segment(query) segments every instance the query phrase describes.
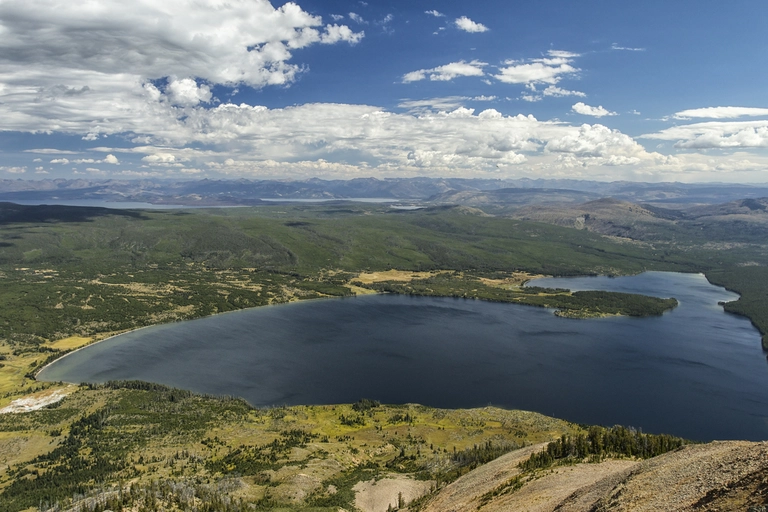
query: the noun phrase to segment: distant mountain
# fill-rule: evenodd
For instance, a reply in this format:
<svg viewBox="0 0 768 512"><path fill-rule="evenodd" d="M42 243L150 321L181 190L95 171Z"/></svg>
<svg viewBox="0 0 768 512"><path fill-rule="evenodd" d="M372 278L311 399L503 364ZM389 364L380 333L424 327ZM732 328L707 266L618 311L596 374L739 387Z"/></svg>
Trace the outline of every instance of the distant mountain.
<svg viewBox="0 0 768 512"><path fill-rule="evenodd" d="M768 197L768 185L758 186L723 184L708 184L605 182L566 180L424 178L411 178L332 180L311 179L298 181L260 180L215 180L207 179L190 181L138 180L0 180L0 201L24 200L28 201L89 200L143 202L159 204L208 205L258 205L261 199L341 199L376 198L474 205L496 205L500 207L517 207L532 204L563 202L571 203L606 197L676 208L698 205L709 205L744 199Z"/></svg>
<svg viewBox="0 0 768 512"><path fill-rule="evenodd" d="M581 191L562 189L536 188L503 188L504 189L478 191L474 190L457 191L453 190L433 196L428 200L433 203L448 204L457 204L469 206L487 206L516 207L534 204L545 204L580 203L602 197L598 194Z"/></svg>
<svg viewBox="0 0 768 512"><path fill-rule="evenodd" d="M574 205L562 204L537 204L516 209L505 215L520 220L542 222L561 226L587 230L605 235L616 236L638 240L672 240L691 237L691 233L698 232L703 236L717 231L717 240L738 241L757 241L768 239L768 198L744 199L721 204L697 206L681 209L665 208L644 203L640 204L609 198L605 198Z"/></svg>

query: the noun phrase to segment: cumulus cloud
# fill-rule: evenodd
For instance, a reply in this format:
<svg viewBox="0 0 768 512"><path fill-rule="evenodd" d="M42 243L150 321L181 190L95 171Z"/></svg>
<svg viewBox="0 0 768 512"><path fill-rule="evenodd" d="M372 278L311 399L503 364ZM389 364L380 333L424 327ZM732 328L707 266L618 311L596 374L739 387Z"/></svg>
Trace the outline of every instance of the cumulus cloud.
<svg viewBox="0 0 768 512"><path fill-rule="evenodd" d="M591 166L617 166L656 160L628 136L598 125L589 128L572 126L559 122L540 121L531 116L505 116L493 109L477 111L461 106L443 111L423 110L416 113L397 114L366 105L310 104L280 109L243 105L224 104L212 109L189 109L182 129L173 130L172 136L183 137L179 142L201 142L223 150L204 152L185 148L185 158L191 161L204 161L209 168L227 174L287 171L300 154L306 170L348 176L376 170L377 174L428 174L481 173L526 165L542 169L542 162L569 155L587 162ZM143 160L148 164L172 163L179 157L177 150L145 147L133 151L148 154ZM230 143L236 140L242 142L236 151ZM230 158L239 165L230 165L225 161ZM114 153L114 148L100 148Z"/></svg>
<svg viewBox="0 0 768 512"><path fill-rule="evenodd" d="M610 111L601 106L593 107L586 104L582 102L578 102L572 106L572 111L579 114L584 115L596 117L612 116L619 115L615 112Z"/></svg>
<svg viewBox="0 0 768 512"><path fill-rule="evenodd" d="M333 43L339 40L327 37L329 26L323 27L322 18L303 11L297 4L290 2L276 9L268 0L234 0L224 3L213 0L167 0L163 2L122 2L118 0L106 0L86 5L45 0L30 3L22 0L5 0L0 6L0 70L6 84L11 86L36 82L49 87L48 94L54 97L84 95L119 76L130 82L174 76L193 77L210 83L231 84L243 83L257 88L269 85L291 83L302 69L300 65L290 63L292 51L318 43ZM353 44L361 37L350 31L344 40Z"/></svg>
<svg viewBox="0 0 768 512"><path fill-rule="evenodd" d="M564 51L550 50L546 57L521 61L509 60L505 61L503 66L499 68L499 73L493 76L499 81L510 84L535 84L542 83L555 85L565 76L574 75L581 70L572 66L573 59L580 55Z"/></svg>
<svg viewBox="0 0 768 512"><path fill-rule="evenodd" d="M574 96L579 97L586 97L585 93L578 91L565 89L552 85L544 89L541 93L545 96L560 97Z"/></svg>
<svg viewBox="0 0 768 512"><path fill-rule="evenodd" d="M432 81L449 81L461 76L485 76L483 68L489 64L476 60L470 62L462 61L451 63L441 66L435 68L418 70L405 74L402 78L402 82L406 83L428 79Z"/></svg>
<svg viewBox="0 0 768 512"><path fill-rule="evenodd" d="M685 110L675 113L672 117L676 119L706 118L715 119L723 119L745 117L749 117L768 116L768 108L743 107L723 106L711 107Z"/></svg>
<svg viewBox="0 0 768 512"><path fill-rule="evenodd" d="M763 160L741 157L736 161L709 163L693 154L670 157L647 151L628 135L599 124L575 126L559 121L541 121L531 116L506 116L494 109L475 110L465 106L464 102L489 100L491 97L444 97L403 104L411 112L393 113L371 105L311 104L272 109L262 106L222 104L213 108L187 107L165 127L152 126L153 131L136 130L135 140L146 141L133 147L98 147L91 150L106 155L137 154L148 170L125 169L111 174L124 176L206 174L214 173L227 176L308 178L314 176L349 178L360 176L481 176L496 173L521 176L582 177L596 179L645 178L665 173L727 172L721 169L744 169ZM172 111L178 109L164 101L158 107ZM146 119L136 119L139 128Z"/></svg>
<svg viewBox="0 0 768 512"><path fill-rule="evenodd" d="M676 141L675 146L679 148L702 149L719 148L723 149L746 148L763 148L768 147L768 120L761 121L734 121L730 122L724 121L720 122L716 121L697 123L673 127L654 133L642 135L642 138L672 141Z"/></svg>
<svg viewBox="0 0 768 512"><path fill-rule="evenodd" d="M431 15L435 17L445 17L445 14L442 13L436 10L427 10L426 12L425 10L425 14Z"/></svg>
<svg viewBox="0 0 768 512"><path fill-rule="evenodd" d="M454 21L455 26L461 30L472 33L480 33L485 32L489 30L486 26L481 23L475 22L466 16L462 16Z"/></svg>
<svg viewBox="0 0 768 512"><path fill-rule="evenodd" d="M571 96L586 97L585 93L578 91L565 89L552 85L551 85L540 91L537 90L535 84L530 83L525 86L533 93L524 93L521 97L524 101L533 102L541 101L545 97L566 97Z"/></svg>
<svg viewBox="0 0 768 512"><path fill-rule="evenodd" d="M364 36L364 32L355 33L347 25L340 25L334 24L326 26L326 32L321 37L321 42L327 44L333 44L341 41L345 41L354 44L360 41Z"/></svg>
<svg viewBox="0 0 768 512"><path fill-rule="evenodd" d="M585 124L561 137L553 139L547 142L545 149L550 152L567 153L577 156L600 157L610 157L612 161L635 160L631 162L627 161L623 163L637 163L641 155L645 154L645 149L633 139L627 135L599 124L595 125Z"/></svg>
<svg viewBox="0 0 768 512"><path fill-rule="evenodd" d="M213 97L209 86L205 84L198 85L194 79L186 78L180 80L173 77L166 88L166 93L173 104L184 106L194 106L200 103L209 103Z"/></svg>
<svg viewBox="0 0 768 512"><path fill-rule="evenodd" d="M12 166L0 166L0 171L11 174L21 174L26 173L27 169L26 167Z"/></svg>

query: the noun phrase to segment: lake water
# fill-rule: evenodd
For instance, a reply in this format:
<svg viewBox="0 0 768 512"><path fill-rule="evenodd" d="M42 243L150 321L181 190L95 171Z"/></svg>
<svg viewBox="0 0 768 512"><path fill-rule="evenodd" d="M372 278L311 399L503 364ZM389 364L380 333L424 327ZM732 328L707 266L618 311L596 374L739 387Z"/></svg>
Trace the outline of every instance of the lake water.
<svg viewBox="0 0 768 512"><path fill-rule="evenodd" d="M151 209L160 210L183 209L215 208L213 207L205 207L163 204L156 204L144 202L116 201L109 201L98 199L78 199L70 200L50 199L32 200L10 199L6 201L17 204L30 206L49 205L87 207L98 207L116 209Z"/></svg>
<svg viewBox="0 0 768 512"><path fill-rule="evenodd" d="M725 313L717 302L737 299L736 295L708 283L703 275L651 272L623 278L572 278L536 280L537 286L628 291L679 299L680 307L659 317L641 318L616 317L585 320L560 318L544 308L459 299L379 295L309 301L247 310L186 322L150 327L122 335L72 354L43 370L41 380L80 382L137 379L161 383L205 393L238 395L257 405L350 403L364 397L391 403L411 402L447 408L493 405L532 410L577 422L609 425L620 424L697 439L768 439L768 368L758 334L747 319Z"/></svg>

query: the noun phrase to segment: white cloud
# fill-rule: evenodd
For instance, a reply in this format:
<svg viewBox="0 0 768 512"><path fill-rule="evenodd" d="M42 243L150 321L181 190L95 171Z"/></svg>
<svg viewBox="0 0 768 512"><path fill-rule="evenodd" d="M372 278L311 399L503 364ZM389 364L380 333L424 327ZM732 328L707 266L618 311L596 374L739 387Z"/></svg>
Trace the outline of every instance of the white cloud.
<svg viewBox="0 0 768 512"><path fill-rule="evenodd" d="M50 155L74 155L79 154L78 152L69 150L63 150L52 148L39 148L37 149L33 149L23 150L24 153L47 154Z"/></svg>
<svg viewBox="0 0 768 512"><path fill-rule="evenodd" d="M717 121L697 123L673 127L654 133L643 135L642 138L675 141L676 148L701 149L710 149L719 148L723 149L746 148L768 148L768 120L761 121Z"/></svg>
<svg viewBox="0 0 768 512"><path fill-rule="evenodd" d="M531 84L544 83L554 85L558 83L562 77L577 74L580 70L571 65L573 59L580 55L563 51L549 50L548 57L519 61L509 60L504 62L505 66L499 68L499 73L493 77L504 83L513 84Z"/></svg>
<svg viewBox="0 0 768 512"><path fill-rule="evenodd" d="M499 99L495 96L488 96L483 95L474 97L466 96L453 96L432 98L420 100L412 100L408 99L402 101L398 104L398 108L407 109L413 112L419 112L425 110L454 110L465 105L468 101L483 102L491 102Z"/></svg>
<svg viewBox="0 0 768 512"><path fill-rule="evenodd" d="M536 102L540 101L545 97L566 97L571 96L586 97L585 93L578 91L563 89L557 86L551 85L541 91L537 91L535 84L529 83L525 87L534 93L525 93L521 95L521 99L530 102Z"/></svg>
<svg viewBox="0 0 768 512"><path fill-rule="evenodd" d="M176 163L176 158L174 154L168 153L155 153L142 158L142 161L152 164L156 164L161 163L165 164L172 163Z"/></svg>
<svg viewBox="0 0 768 512"><path fill-rule="evenodd" d="M119 164L119 160L113 154L109 154L104 158L103 163L105 163L115 165Z"/></svg>
<svg viewBox="0 0 768 512"><path fill-rule="evenodd" d="M485 25L473 21L469 18L465 16L456 19L454 23L458 28L464 31L472 33L480 33L485 32L489 30Z"/></svg>
<svg viewBox="0 0 768 512"><path fill-rule="evenodd" d="M613 116L618 115L617 113L608 110L601 106L594 107L587 105L582 102L578 102L572 106L572 110L578 114L596 117Z"/></svg>
<svg viewBox="0 0 768 512"><path fill-rule="evenodd" d="M70 163L70 162L71 161L66 158L62 158L58 159L53 159L49 162L52 164L59 164L66 165Z"/></svg>
<svg viewBox="0 0 768 512"><path fill-rule="evenodd" d="M326 25L326 33L321 36L321 42L331 44L341 41L346 41L352 44L355 44L361 40L364 36L364 32L355 33L346 25L334 25Z"/></svg>
<svg viewBox="0 0 768 512"><path fill-rule="evenodd" d="M183 106L194 106L200 103L209 103L213 97L209 85L203 84L198 86L195 80L190 78L186 78L179 80L174 77L171 80L166 89L166 93L173 104Z"/></svg>
<svg viewBox="0 0 768 512"><path fill-rule="evenodd" d="M359 24L367 24L368 22L363 19L359 14L352 12L351 11L348 15L351 20Z"/></svg>
<svg viewBox="0 0 768 512"><path fill-rule="evenodd" d="M343 19L345 15L331 14L331 18L335 21L339 21Z"/></svg>
<svg viewBox="0 0 768 512"><path fill-rule="evenodd" d="M545 150L550 152L567 153L581 157L608 157L611 166L617 162L624 161L624 163L637 163L646 153L644 148L630 137L616 130L612 130L600 124L593 125L585 124L575 130L570 132L562 137L556 138L547 142Z"/></svg>
<svg viewBox="0 0 768 512"><path fill-rule="evenodd" d="M431 15L435 17L445 17L445 14L442 13L436 10L427 10L429 11L425 11L425 14Z"/></svg>
<svg viewBox="0 0 768 512"><path fill-rule="evenodd" d="M574 96L581 97L586 97L585 93L578 91L562 89L562 88L552 85L544 89L541 93L545 96L560 97Z"/></svg>
<svg viewBox="0 0 768 512"><path fill-rule="evenodd" d="M0 166L0 171L11 174L21 174L26 173L27 169L26 167L10 166Z"/></svg>
<svg viewBox="0 0 768 512"><path fill-rule="evenodd" d="M418 70L405 74L402 78L402 82L406 83L428 79L432 81L449 81L461 76L485 76L483 68L489 64L476 60L470 62L462 61L451 63L441 66L435 68Z"/></svg>
<svg viewBox="0 0 768 512"><path fill-rule="evenodd" d="M676 119L704 118L717 119L723 119L743 117L747 117L768 116L768 108L721 106L718 107L711 107L685 110L675 113L672 117Z"/></svg>
<svg viewBox="0 0 768 512"><path fill-rule="evenodd" d="M642 52L647 50L645 48L635 47L627 47L621 46L616 43L613 43L611 47L612 50L627 51Z"/></svg>

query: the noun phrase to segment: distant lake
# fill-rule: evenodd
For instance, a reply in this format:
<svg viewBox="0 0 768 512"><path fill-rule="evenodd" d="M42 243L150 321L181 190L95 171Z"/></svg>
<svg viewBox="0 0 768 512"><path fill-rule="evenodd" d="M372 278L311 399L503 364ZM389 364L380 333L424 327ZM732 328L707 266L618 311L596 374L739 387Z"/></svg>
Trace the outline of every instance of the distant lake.
<svg viewBox="0 0 768 512"><path fill-rule="evenodd" d="M118 201L113 201L97 199L72 199L68 200L48 199L31 200L27 199L9 199L1 200L27 206L48 205L75 206L80 207L99 207L117 209L154 209L159 210L182 209L227 208L245 207L249 205L188 205L166 204L156 204L144 202ZM401 201L400 199L382 198L339 198L305 199L283 198L261 198L261 200L270 203L320 203L344 201L370 203L396 203Z"/></svg>
<svg viewBox="0 0 768 512"><path fill-rule="evenodd" d="M21 205L33 206L44 205L53 205L83 207L96 207L116 209L155 209L159 210L182 209L215 208L215 206L191 206L164 204L156 204L144 202L114 201L109 201L97 199L64 200L52 199L30 200L12 199L6 201Z"/></svg>
<svg viewBox="0 0 768 512"><path fill-rule="evenodd" d="M758 333L747 319L725 313L717 302L737 299L737 295L709 284L702 275L649 272L632 277L543 279L532 283L538 286L629 291L679 299L680 307L659 317L578 320L555 317L550 309L461 299L378 295L310 301L240 311L192 321L151 327L124 334L67 356L40 373L40 380L77 382L140 379L207 393L238 395L257 405L350 403L364 397L391 403L415 403L450 408L492 405L536 411L581 423L634 426L648 432L664 432L696 439L768 439L768 368Z"/></svg>

